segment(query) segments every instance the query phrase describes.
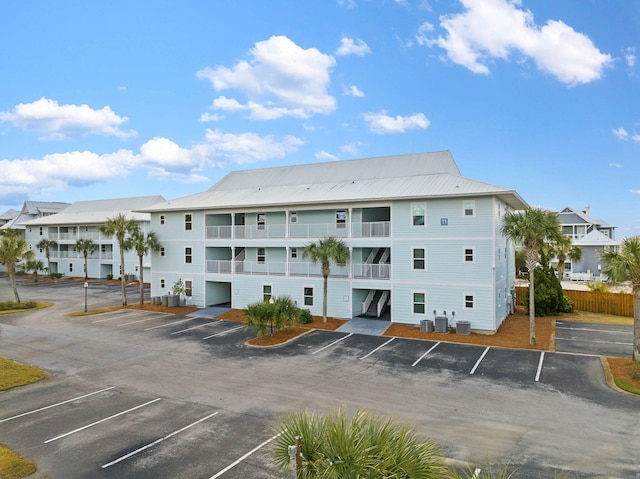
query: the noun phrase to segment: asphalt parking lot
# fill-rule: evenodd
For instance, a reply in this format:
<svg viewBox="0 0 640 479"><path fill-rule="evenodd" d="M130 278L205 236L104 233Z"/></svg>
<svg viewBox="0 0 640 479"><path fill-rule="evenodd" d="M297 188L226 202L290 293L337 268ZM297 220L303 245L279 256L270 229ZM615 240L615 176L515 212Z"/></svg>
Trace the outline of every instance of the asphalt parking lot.
<svg viewBox="0 0 640 479"><path fill-rule="evenodd" d="M631 357L633 349L633 325L602 324L585 322L578 322L556 321L556 351L583 354L591 354L610 357Z"/></svg>
<svg viewBox="0 0 640 479"><path fill-rule="evenodd" d="M4 355L45 368L52 374L49 380L0 395L0 441L35 460L48 478L177 478L278 478L264 456L274 435L273 420L281 413L299 408L326 409L343 403L351 408L364 407L396 415L444 444L449 457L464 460L495 458L521 466L520 477L542 477L562 465L576 477L634 477L640 465L633 443L640 439L638 412L640 400L611 391L604 382L600 360L597 356L514 350L314 330L283 347L253 349L244 342L254 335L236 322L126 310L84 317L63 317L61 310L79 310L84 297L77 297L76 284L25 287L26 295L57 298L56 307L20 315L0 316L0 346ZM119 304L119 287L90 284L90 301ZM137 298L137 288L129 291L130 299ZM615 453L607 444L616 444Z"/></svg>

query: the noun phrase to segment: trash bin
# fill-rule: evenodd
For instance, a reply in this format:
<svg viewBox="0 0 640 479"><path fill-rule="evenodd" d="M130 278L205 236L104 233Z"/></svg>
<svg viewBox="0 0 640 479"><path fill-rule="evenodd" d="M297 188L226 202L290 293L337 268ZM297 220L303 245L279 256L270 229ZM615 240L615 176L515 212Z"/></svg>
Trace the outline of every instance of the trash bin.
<svg viewBox="0 0 640 479"><path fill-rule="evenodd" d="M468 321L457 321L456 324L456 334L461 335L470 335L470 322Z"/></svg>
<svg viewBox="0 0 640 479"><path fill-rule="evenodd" d="M434 330L434 324L432 320L421 320L420 323L420 331L423 332L433 332Z"/></svg>
<svg viewBox="0 0 640 479"><path fill-rule="evenodd" d="M448 333L448 318L445 316L435 317L435 332L442 333Z"/></svg>

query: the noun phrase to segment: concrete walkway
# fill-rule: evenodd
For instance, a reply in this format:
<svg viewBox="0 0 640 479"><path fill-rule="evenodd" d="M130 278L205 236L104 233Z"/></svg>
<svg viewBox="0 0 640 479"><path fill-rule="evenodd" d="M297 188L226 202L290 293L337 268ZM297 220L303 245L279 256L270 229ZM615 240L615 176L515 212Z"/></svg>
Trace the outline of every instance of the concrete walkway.
<svg viewBox="0 0 640 479"><path fill-rule="evenodd" d="M210 319L214 319L230 310L232 307L222 306L211 306L202 308L187 315L189 317L205 318Z"/></svg>
<svg viewBox="0 0 640 479"><path fill-rule="evenodd" d="M351 333L380 336L388 329L392 322L386 320L372 319L360 317L355 317L350 320L338 328L337 331Z"/></svg>

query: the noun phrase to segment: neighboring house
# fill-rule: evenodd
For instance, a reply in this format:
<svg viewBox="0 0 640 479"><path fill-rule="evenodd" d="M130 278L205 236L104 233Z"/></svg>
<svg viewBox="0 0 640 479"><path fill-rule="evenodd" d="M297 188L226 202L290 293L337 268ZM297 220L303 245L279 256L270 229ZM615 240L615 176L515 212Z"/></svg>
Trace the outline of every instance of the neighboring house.
<svg viewBox="0 0 640 479"><path fill-rule="evenodd" d="M235 309L274 296L288 296L315 315L322 314L323 284L320 266L303 257L304 246L330 235L343 239L350 249L351 259L343 268L332 263L328 289L328 316L346 318L366 314L376 317L382 313L393 322L419 324L421 320L447 315L450 325L457 320L469 320L472 329L495 331L510 312L515 276L513 245L500 232L504 214L529 206L515 191L462 177L449 151L434 152L231 172L207 191L142 209L151 214L152 227L164 249L152 255L151 295L166 295L177 280L182 279L195 306L229 304Z"/></svg>
<svg viewBox="0 0 640 479"><path fill-rule="evenodd" d="M11 219L3 224L0 229L13 229L22 231L23 237L25 228L24 223L31 220L45 217L56 214L68 207L70 203L55 202L25 201L21 210Z"/></svg>
<svg viewBox="0 0 640 479"><path fill-rule="evenodd" d="M56 240L58 247L50 250L51 273L62 273L66 276L85 276L83 252L74 250L75 241L81 238L93 240L98 246L95 252L89 255L87 263L88 276L92 278L105 278L110 275L117 279L123 273L137 279L139 275L139 259L134 250L125 253L125 272L120 272L120 253L116 238L103 235L98 229L110 219L121 213L128 218L135 219L143 231L150 232L150 214L135 211L166 200L161 196L139 197L76 202L57 215L44 217L24 223L28 247L36 252L36 258L47 264L46 252L37 246L42 239ZM145 278L150 278L150 262L147 254L143 266Z"/></svg>
<svg viewBox="0 0 640 479"><path fill-rule="evenodd" d="M621 243L615 239L615 227L600 219L594 219L590 217L590 206L581 211L567 206L561 211L557 215L563 234L572 238L572 244L581 248L583 252L582 259L576 263L567 258L565 265L565 278L569 279L589 281L595 279L600 279L600 273L602 265L600 254L606 248L617 248Z"/></svg>
<svg viewBox="0 0 640 479"><path fill-rule="evenodd" d="M20 212L11 208L0 215L0 228L20 214Z"/></svg>

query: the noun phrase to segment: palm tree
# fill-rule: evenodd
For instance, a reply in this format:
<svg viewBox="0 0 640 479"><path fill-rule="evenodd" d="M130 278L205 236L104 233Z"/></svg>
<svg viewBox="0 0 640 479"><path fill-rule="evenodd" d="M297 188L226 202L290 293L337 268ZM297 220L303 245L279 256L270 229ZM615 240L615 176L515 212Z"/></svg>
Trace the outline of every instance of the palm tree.
<svg viewBox="0 0 640 479"><path fill-rule="evenodd" d="M320 262L322 274L324 280L323 287L323 322L327 322L327 301L328 279L330 272L330 265L332 261L340 266L344 266L350 258L350 254L349 249L342 240L330 236L316 242L306 245L303 251L303 258L309 257L313 264Z"/></svg>
<svg viewBox="0 0 640 479"><path fill-rule="evenodd" d="M559 280L562 281L566 260L569 259L573 262L581 261L583 255L583 251L581 247L573 245L572 242L571 237L563 235L557 243L552 248L552 253L557 258L558 262L556 266Z"/></svg>
<svg viewBox="0 0 640 479"><path fill-rule="evenodd" d="M24 266L27 272L32 271L34 276L34 282L38 282L38 272L42 270L43 270L44 266L42 262L42 261L31 258L26 261Z"/></svg>
<svg viewBox="0 0 640 479"><path fill-rule="evenodd" d="M115 236L120 250L120 273L122 297L123 305L127 305L125 277L125 263L124 256L126 249L126 245L125 241L128 235L132 234L139 229L137 222L133 219L127 218L125 214L120 213L111 218L108 218L105 224L100 226L100 232L109 237Z"/></svg>
<svg viewBox="0 0 640 479"><path fill-rule="evenodd" d="M81 238L75 241L74 247L75 251L81 252L83 253L84 261L85 279L88 279L88 264L87 266L88 259L88 255L94 253L98 247L98 246L94 241L90 239Z"/></svg>
<svg viewBox="0 0 640 479"><path fill-rule="evenodd" d="M632 285L632 289L634 297L634 325L633 360L637 362L640 361L640 236L623 239L619 251L612 249L605 249L600 255L605 265L602 271L611 280L615 282L630 281Z"/></svg>
<svg viewBox="0 0 640 479"><path fill-rule="evenodd" d="M6 266L7 272L16 302L20 304L20 300L16 284L16 266L23 261L27 261L34 258L34 252L28 249L26 241L17 230L8 229L4 231L0 239L0 262Z"/></svg>
<svg viewBox="0 0 640 479"><path fill-rule="evenodd" d="M138 228L132 232L125 242L125 249L127 250L131 249L136 251L139 259L139 268L140 300L140 304L144 304L144 291L143 268L143 256L150 251L159 251L161 246L155 233L153 232L146 233Z"/></svg>
<svg viewBox="0 0 640 479"><path fill-rule="evenodd" d="M504 216L501 232L517 244L521 244L525 248L526 254L526 264L530 283L529 294L530 338L530 344L535 346L535 316L534 271L542 249L547 242L554 244L561 240L562 235L556 214L548 210L533 207L520 212L511 212Z"/></svg>
<svg viewBox="0 0 640 479"><path fill-rule="evenodd" d="M49 275L51 275L50 258L50 250L58 247L58 243L54 240L46 239L42 239L36 246L40 249L45 251L45 255L47 260L47 271Z"/></svg>

